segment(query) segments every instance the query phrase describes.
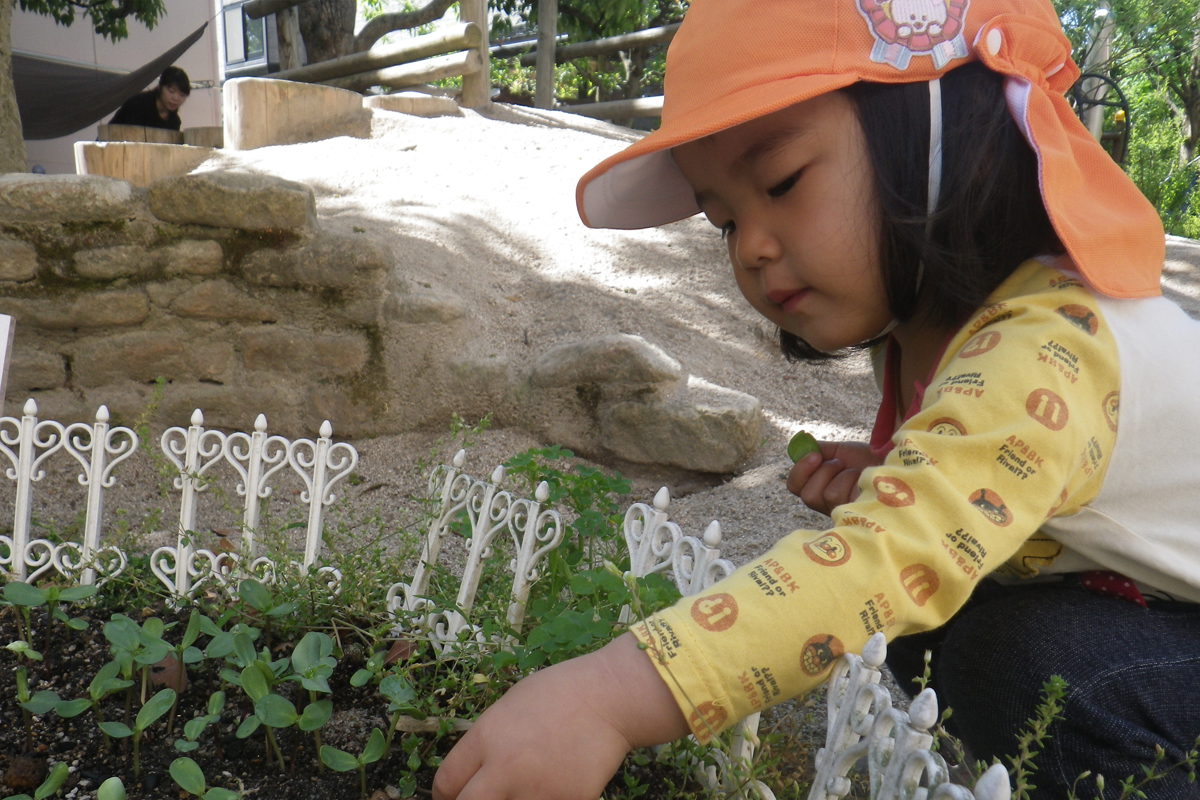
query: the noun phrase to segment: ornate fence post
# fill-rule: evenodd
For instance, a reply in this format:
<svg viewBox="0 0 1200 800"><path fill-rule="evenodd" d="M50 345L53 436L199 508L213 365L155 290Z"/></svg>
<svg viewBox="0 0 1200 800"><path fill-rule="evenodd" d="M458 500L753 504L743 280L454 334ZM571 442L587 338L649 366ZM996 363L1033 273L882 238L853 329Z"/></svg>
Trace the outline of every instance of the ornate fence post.
<svg viewBox="0 0 1200 800"><path fill-rule="evenodd" d="M448 530L449 521L466 507L468 494L472 481L471 477L460 472L465 462L466 451L461 449L454 456L450 467L437 466L430 474L428 485L429 498L439 503L438 511L432 518L411 583L398 582L389 588L386 603L387 611L394 616L397 611L415 612L426 607L427 603L424 597L428 590L431 571L438 560L442 542Z"/></svg>
<svg viewBox="0 0 1200 800"><path fill-rule="evenodd" d="M320 427L318 440L300 439L292 442L287 451L287 461L307 485L300 499L309 506L305 553L302 568L306 573L321 554L323 524L325 508L333 503L336 497L331 491L334 485L349 474L358 463L358 452L347 443L331 443L332 427L329 421L325 420ZM311 455L306 456L301 449L307 449Z"/></svg>
<svg viewBox="0 0 1200 800"><path fill-rule="evenodd" d="M241 481L236 490L239 495L245 498L242 525L242 556L251 560L257 557L257 534L259 525L261 501L270 497L273 490L267 483L270 477L287 463L287 454L290 443L284 436L267 436L267 421L265 415L259 414L255 420L253 433L235 432L228 435L224 443L224 456L240 475Z"/></svg>
<svg viewBox="0 0 1200 800"><path fill-rule="evenodd" d="M507 613L508 622L515 631L519 632L523 621L531 585L539 576L538 561L562 543L564 531L560 514L554 509L541 510L542 505L549 499L549 486L543 481L536 487L534 500L521 499L514 501L509 518L509 531L513 538L516 554L509 565L514 575L512 587L512 600Z"/></svg>
<svg viewBox="0 0 1200 800"><path fill-rule="evenodd" d="M491 554L491 542L508 524L513 506L512 495L500 488L507 474L504 466L497 466L492 473L490 482L475 481L468 491L466 509L471 526L471 534L468 546L468 552L454 609L434 615L430 618L434 641L447 644L442 649L443 654L452 648L448 646L457 640L459 632L468 626L466 616L470 613L482 574L483 560ZM432 617L441 616L440 622Z"/></svg>
<svg viewBox="0 0 1200 800"><path fill-rule="evenodd" d="M83 467L84 472L79 475L78 481L88 489L87 503L79 565L66 563L65 549L57 565L65 575L73 567L83 566L80 580L85 586L97 583L97 567L102 549L112 554L101 570L101 583L121 573L128 563L126 555L114 547L100 548L100 535L103 513L104 490L112 487L115 483L112 473L117 464L133 455L140 441L136 433L128 427L109 428L109 411L104 404L97 409L94 424L76 423L66 427L64 434L64 447ZM81 437L86 434L87 444Z"/></svg>
<svg viewBox="0 0 1200 800"><path fill-rule="evenodd" d="M635 503L627 510L624 521L624 536L630 557L630 573L636 578L642 578L649 574L664 571L671 566L671 555L682 534L678 526L669 520L667 512L670 502L669 490L662 486L653 499L653 508L642 503ZM621 609L619 620L623 625L629 622L630 610L627 605Z"/></svg>
<svg viewBox="0 0 1200 800"><path fill-rule="evenodd" d="M929 731L938 721L938 704L935 692L928 687L914 698L907 713L892 708L890 693L878 684L886 654L886 638L878 632L867 641L861 656L845 653L834 666L828 686L827 700L829 719L826 744L816 756L817 773L808 800L836 800L847 795L852 787L845 774L858 759L867 757L872 797L881 800L899 800L923 794L932 800L1007 800L1011 795L1006 768L998 764L988 769L977 783L974 791L949 783L949 770L942 756L929 750L933 738Z"/></svg>
<svg viewBox="0 0 1200 800"><path fill-rule="evenodd" d="M162 582L178 596L188 596L193 590L192 576L199 574L194 563L197 553L191 538L194 532L197 495L208 488L201 477L222 456L225 437L220 431L203 429L204 418L200 409L195 409L191 417L191 426L185 430L179 427L168 428L161 436L161 449L181 473L173 481L175 488L181 490L180 509L176 547L161 547L152 554L151 561L152 569ZM212 575L216 576L218 567L213 554L205 552L212 562Z"/></svg>
<svg viewBox="0 0 1200 800"><path fill-rule="evenodd" d="M9 558L0 560L18 581L30 582L51 567L52 546L45 542L50 549L42 556L31 558L29 532L31 517L32 483L41 480L46 473L39 467L46 458L64 446L64 427L53 420L37 421L37 403L30 398L25 404L22 417L19 421L11 417L0 419L0 425L10 425L16 430L15 434L0 427L0 449L9 459L13 466L6 470L6 475L16 482L13 534L12 538L0 536L0 541L9 547ZM13 453L10 446L18 446L18 453ZM28 567L34 567L35 571L31 574Z"/></svg>

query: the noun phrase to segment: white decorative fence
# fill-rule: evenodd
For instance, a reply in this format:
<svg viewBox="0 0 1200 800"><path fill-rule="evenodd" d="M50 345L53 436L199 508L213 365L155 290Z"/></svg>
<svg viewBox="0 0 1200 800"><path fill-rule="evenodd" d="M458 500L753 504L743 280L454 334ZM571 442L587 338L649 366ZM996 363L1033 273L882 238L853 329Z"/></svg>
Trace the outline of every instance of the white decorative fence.
<svg viewBox="0 0 1200 800"><path fill-rule="evenodd" d="M459 450L449 467L435 469L430 478L430 495L440 503L436 517L432 520L411 583L399 582L390 587L387 597L387 611L395 617L415 617L440 653L450 654L463 637L482 640L482 631L468 621L487 559L497 536L506 532L513 543L513 557L506 566L512 574L511 601L505 618L514 631L520 631L531 586L538 577L540 561L563 541L562 517L557 510L542 507L549 497L549 487L544 481L536 487L534 499L516 498L502 487L506 474L504 466L496 467L488 483L461 472L465 459L465 451ZM427 597L432 571L437 567L444 540L456 518L465 517L470 528L466 536L467 555L454 608L436 609Z"/></svg>
<svg viewBox="0 0 1200 800"><path fill-rule="evenodd" d="M826 746L819 750L816 759L817 774L808 800L830 800L847 796L852 786L845 774L861 758L868 762L871 800L1009 800L1011 793L1007 770L1000 764L993 765L979 779L973 791L951 783L947 764L939 754L930 750L934 738L930 731L938 720L938 700L932 688L926 688L913 699L907 712L892 708L890 693L878 684L886 654L886 639L882 633L875 633L863 648L862 656L846 653L834 665L828 686L827 703L829 719Z"/></svg>
<svg viewBox="0 0 1200 800"><path fill-rule="evenodd" d="M316 441L268 435L266 417L258 415L252 433L205 430L201 410L194 411L189 428L171 427L161 437L162 451L178 471L173 486L181 493L176 543L153 551L150 568L174 596L186 596L207 585L231 589L248 575L273 583L282 567L328 576L329 589L336 592L340 575L331 567L318 565L325 511L336 499L332 489L358 465L358 454L350 444L331 442L332 426L324 421ZM52 571L81 584L101 584L125 571L129 557L116 546L102 543L103 491L115 485L114 469L139 449L139 436L127 427L110 427L107 407L99 407L93 425L39 420L35 401L27 401L21 418L0 417L0 450L12 465L4 472L16 485L12 536L0 536L0 567L13 579L32 583ZM520 632L531 585L539 576L540 562L563 541L563 523L558 510L545 507L550 490L543 481L529 500L502 488L507 474L499 465L485 482L463 472L466 451L458 451L450 466L436 467L429 479L430 496L437 504L412 581L395 583L387 594L387 611L402 623L421 627L441 655L452 655L464 640L486 641L481 627L468 619L496 538L506 533L512 544L510 601L505 619L512 630ZM939 707L932 688L915 697L906 713L892 707L890 693L879 684L887 646L882 633L876 633L860 655L846 654L835 663L828 688L828 739L816 758L817 775L808 800L834 800L850 793L849 769L866 758L873 800L1008 800L1011 794L1006 770L998 764L986 771L972 791L951 783L945 759L930 750ZM622 531L635 578L668 571L684 597L704 591L734 570L734 564L720 556L721 528L715 519L700 538L686 535L669 517L670 494L664 486L649 505L635 502L626 512ZM81 543L30 539L33 486L45 477L45 462L62 449L82 465L78 480L88 491ZM306 486L299 496L308 509L303 561L281 565L256 552L262 504L274 494L270 482L287 464ZM193 546L197 502L210 486L210 476L220 464L229 464L241 479L236 493L243 498L241 552L217 552ZM713 748L711 765L698 768L698 776L710 789L774 800L773 792L758 780L746 780L757 744L758 712L738 723L728 753ZM453 608L437 608L427 595L444 542L457 524L465 527L466 558Z"/></svg>
<svg viewBox="0 0 1200 800"><path fill-rule="evenodd" d="M173 486L181 493L175 546L159 547L151 556L151 570L174 596L191 595L207 583L228 588L247 575L272 583L282 566L308 571L320 557L325 509L337 499L332 489L356 467L359 454L348 444L331 442L332 426L324 421L317 441L268 435L266 418L259 414L252 434L203 429L203 412L195 410L189 428L171 427L161 437L162 451L178 471ZM110 428L108 408L101 406L92 425L38 419L36 402L28 400L21 418L0 417L0 450L12 464L5 473L16 485L12 536L0 536L0 566L17 580L32 583L52 571L82 584L100 584L123 572L129 557L116 546L102 544L103 492L115 485L114 469L139 448L139 436L127 427ZM55 542L30 537L33 487L45 477L45 462L63 449L83 466L78 482L89 489L81 542ZM286 463L306 486L300 500L309 507L303 561L280 565L257 553L256 542L262 503L273 494L270 480ZM243 499L241 552L215 552L194 547L197 500L209 488L211 473L222 463L231 465L241 479L236 491ZM318 573L327 573L334 590L340 576L330 567L318 567Z"/></svg>

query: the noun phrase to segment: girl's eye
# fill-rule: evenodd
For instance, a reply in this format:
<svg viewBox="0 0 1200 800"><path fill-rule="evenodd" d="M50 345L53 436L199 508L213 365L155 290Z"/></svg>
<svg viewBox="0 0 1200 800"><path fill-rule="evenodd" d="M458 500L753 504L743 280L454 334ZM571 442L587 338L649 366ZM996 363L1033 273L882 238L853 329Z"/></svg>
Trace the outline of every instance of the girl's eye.
<svg viewBox="0 0 1200 800"><path fill-rule="evenodd" d="M770 198L777 198L784 195L793 188L801 174L802 170L799 170L779 183L769 188L767 193Z"/></svg>
<svg viewBox="0 0 1200 800"><path fill-rule="evenodd" d="M732 220L720 226L721 237L724 242L736 229L735 223Z"/></svg>

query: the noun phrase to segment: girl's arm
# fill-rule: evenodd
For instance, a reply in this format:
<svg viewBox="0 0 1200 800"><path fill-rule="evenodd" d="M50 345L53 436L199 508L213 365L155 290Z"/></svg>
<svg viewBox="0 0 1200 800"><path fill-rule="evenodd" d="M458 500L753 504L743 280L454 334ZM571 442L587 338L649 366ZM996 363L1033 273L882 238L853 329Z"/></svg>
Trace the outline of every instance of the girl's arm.
<svg viewBox="0 0 1200 800"><path fill-rule="evenodd" d="M631 748L661 743L685 736L690 732L678 705L646 654L630 634L624 634L597 652L554 665L520 681L484 713L448 755L434 778L433 800L571 799L592 800L598 797Z"/></svg>

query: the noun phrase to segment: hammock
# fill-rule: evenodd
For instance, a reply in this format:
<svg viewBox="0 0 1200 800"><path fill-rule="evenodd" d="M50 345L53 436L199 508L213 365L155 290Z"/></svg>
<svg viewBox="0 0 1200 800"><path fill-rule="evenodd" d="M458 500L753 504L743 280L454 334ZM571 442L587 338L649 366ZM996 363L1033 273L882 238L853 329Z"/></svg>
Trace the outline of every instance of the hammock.
<svg viewBox="0 0 1200 800"><path fill-rule="evenodd" d="M13 78L23 129L23 138L27 140L44 140L69 135L98 121L119 108L126 100L145 89L199 39L207 26L207 22L186 38L154 60L130 73L115 73L101 69L64 63L31 55L14 52L12 56Z"/></svg>

